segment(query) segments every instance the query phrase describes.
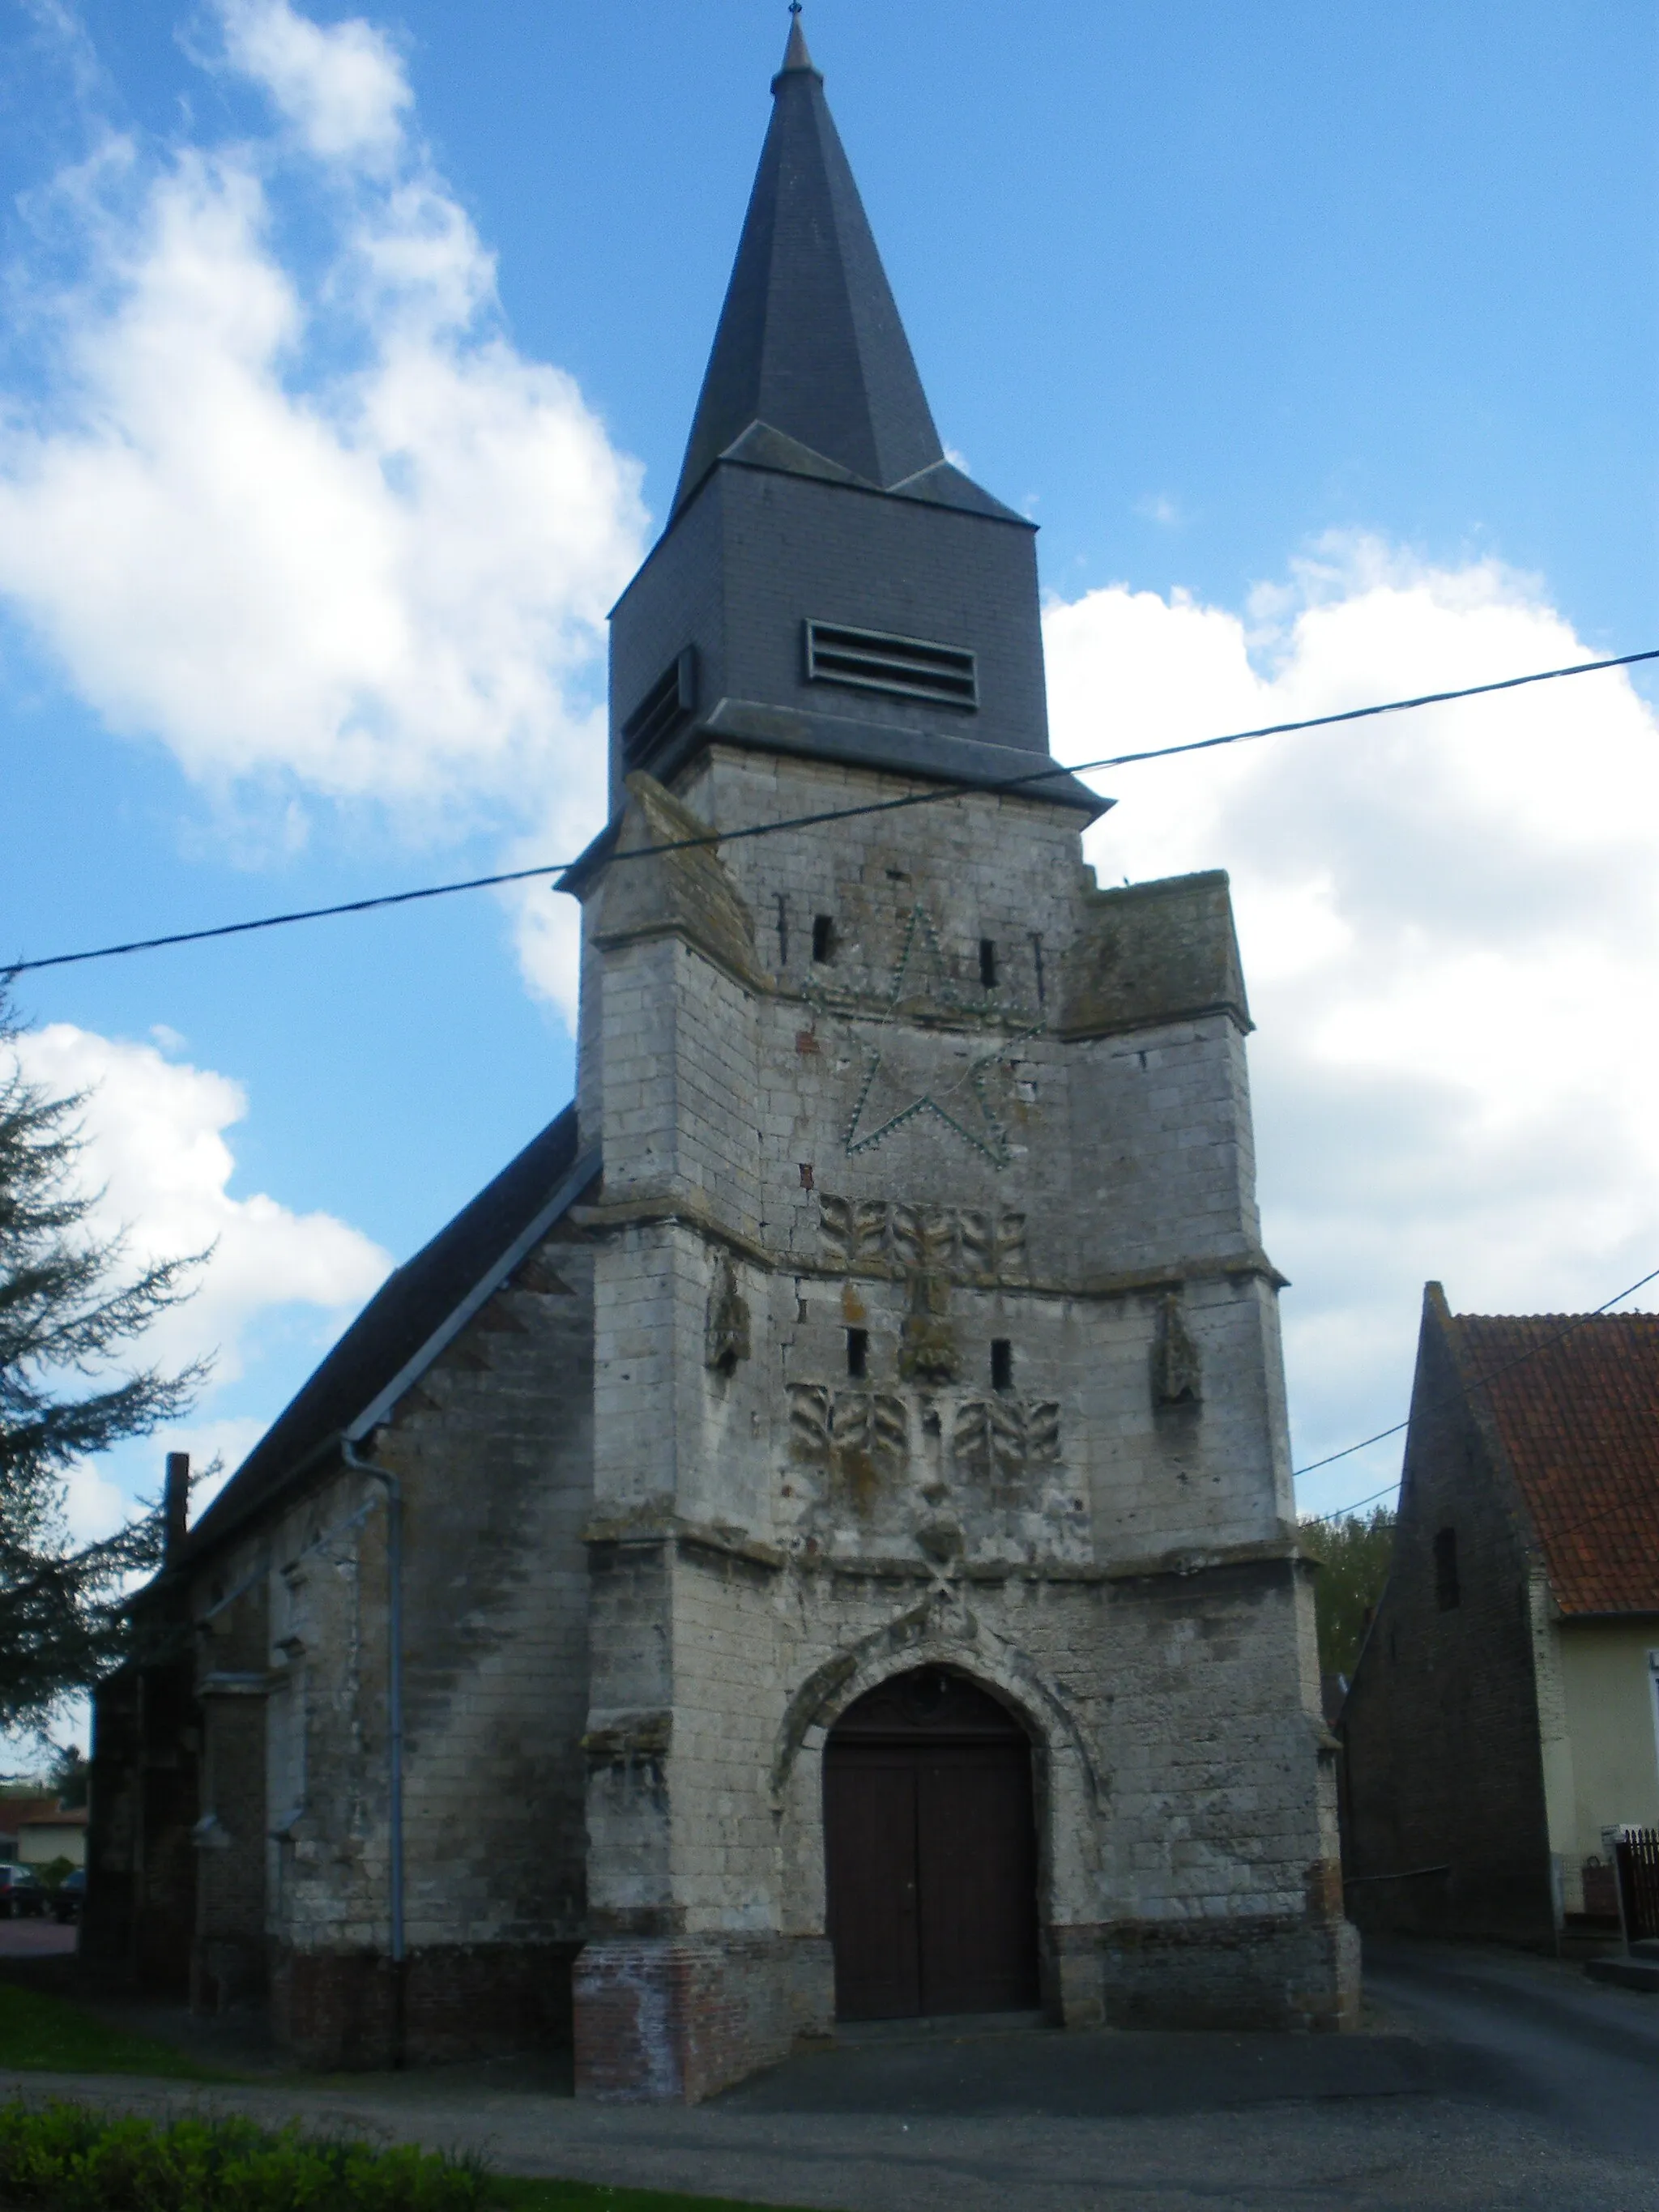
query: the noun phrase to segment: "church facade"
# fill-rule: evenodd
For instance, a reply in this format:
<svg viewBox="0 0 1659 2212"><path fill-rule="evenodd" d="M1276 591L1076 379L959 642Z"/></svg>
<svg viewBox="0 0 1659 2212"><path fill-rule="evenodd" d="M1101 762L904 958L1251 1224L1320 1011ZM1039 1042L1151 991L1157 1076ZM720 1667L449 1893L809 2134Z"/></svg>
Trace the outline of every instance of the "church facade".
<svg viewBox="0 0 1659 2212"><path fill-rule="evenodd" d="M1099 890L1079 848L1102 804L1048 754L1033 530L945 459L798 17L668 527L612 615L612 820L565 882L584 908L577 1099L379 1295L188 1534L150 1595L172 1637L100 1692L86 1948L210 2007L267 2002L289 2047L314 2063L416 2061L568 2035L582 2094L697 2098L849 2019L999 2010L1064 2022L1340 2028L1357 2012L1357 1948L1342 1914L1331 1765L1291 1496L1275 1295L1255 1210L1242 976L1221 874Z"/></svg>

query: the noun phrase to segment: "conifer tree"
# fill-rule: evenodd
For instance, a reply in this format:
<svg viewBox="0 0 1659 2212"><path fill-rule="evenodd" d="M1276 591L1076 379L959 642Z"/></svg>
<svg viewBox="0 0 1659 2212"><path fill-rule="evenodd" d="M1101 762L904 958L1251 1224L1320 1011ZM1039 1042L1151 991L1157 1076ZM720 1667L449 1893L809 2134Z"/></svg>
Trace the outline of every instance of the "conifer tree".
<svg viewBox="0 0 1659 2212"><path fill-rule="evenodd" d="M206 1372L201 1363L170 1376L124 1358L158 1316L189 1294L189 1278L203 1255L128 1269L119 1237L99 1237L88 1225L94 1201L75 1172L84 1144L77 1121L86 1094L54 1097L27 1080L15 1046L21 1030L0 987L0 1727L41 1728L66 1693L88 1686L129 1652L134 1629L127 1594L135 1577L160 1564L164 1530L160 1504L144 1508L110 1538L86 1545L71 1541L64 1516L66 1476L74 1465L177 1418L190 1404Z"/></svg>

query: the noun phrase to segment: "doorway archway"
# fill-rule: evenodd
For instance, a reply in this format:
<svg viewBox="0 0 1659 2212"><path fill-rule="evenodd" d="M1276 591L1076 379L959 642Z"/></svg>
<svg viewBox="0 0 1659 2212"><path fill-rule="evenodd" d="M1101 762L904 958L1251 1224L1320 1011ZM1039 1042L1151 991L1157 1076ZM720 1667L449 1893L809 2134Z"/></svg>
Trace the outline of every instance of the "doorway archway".
<svg viewBox="0 0 1659 2212"><path fill-rule="evenodd" d="M848 2021L1032 2008L1039 2001L1036 1882L1037 1856L1030 1741L1006 1709L963 1676L935 1666L890 1679L854 1702L831 1731L823 1753L823 1807L828 1927L836 1961L837 2015Z"/></svg>

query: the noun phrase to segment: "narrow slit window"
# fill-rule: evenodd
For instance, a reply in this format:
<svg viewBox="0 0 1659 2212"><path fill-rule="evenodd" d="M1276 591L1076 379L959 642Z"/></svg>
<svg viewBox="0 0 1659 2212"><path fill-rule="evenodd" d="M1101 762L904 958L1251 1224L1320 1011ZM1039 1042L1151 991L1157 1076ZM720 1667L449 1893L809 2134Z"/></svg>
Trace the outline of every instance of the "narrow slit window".
<svg viewBox="0 0 1659 2212"><path fill-rule="evenodd" d="M815 963L828 963L834 958L836 934L832 916L819 915L814 917L812 927L812 958Z"/></svg>
<svg viewBox="0 0 1659 2212"><path fill-rule="evenodd" d="M981 938L979 941L979 968L981 985L987 989L994 988L998 979L998 964L995 942L988 938Z"/></svg>
<svg viewBox="0 0 1659 2212"><path fill-rule="evenodd" d="M851 1328L847 1330L847 1369L849 1377L860 1380L867 1375L868 1334L865 1328Z"/></svg>
<svg viewBox="0 0 1659 2212"><path fill-rule="evenodd" d="M1434 1540L1434 1560L1437 1602L1441 1612L1455 1609L1461 1605L1461 1595L1456 1533L1454 1528L1445 1528L1437 1532Z"/></svg>
<svg viewBox="0 0 1659 2212"><path fill-rule="evenodd" d="M1000 1391L1012 1389L1013 1378L1013 1350L1011 1340L997 1339L991 1342L991 1370L993 1388Z"/></svg>

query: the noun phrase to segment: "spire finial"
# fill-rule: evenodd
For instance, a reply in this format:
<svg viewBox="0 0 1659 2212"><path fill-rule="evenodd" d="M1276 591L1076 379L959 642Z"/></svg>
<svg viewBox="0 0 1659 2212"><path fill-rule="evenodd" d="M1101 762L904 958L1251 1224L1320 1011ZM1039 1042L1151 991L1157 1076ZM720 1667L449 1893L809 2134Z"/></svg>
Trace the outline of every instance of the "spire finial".
<svg viewBox="0 0 1659 2212"><path fill-rule="evenodd" d="M780 75L786 75L799 71L817 74L806 44L800 20L802 11L801 0L790 0L791 28Z"/></svg>

